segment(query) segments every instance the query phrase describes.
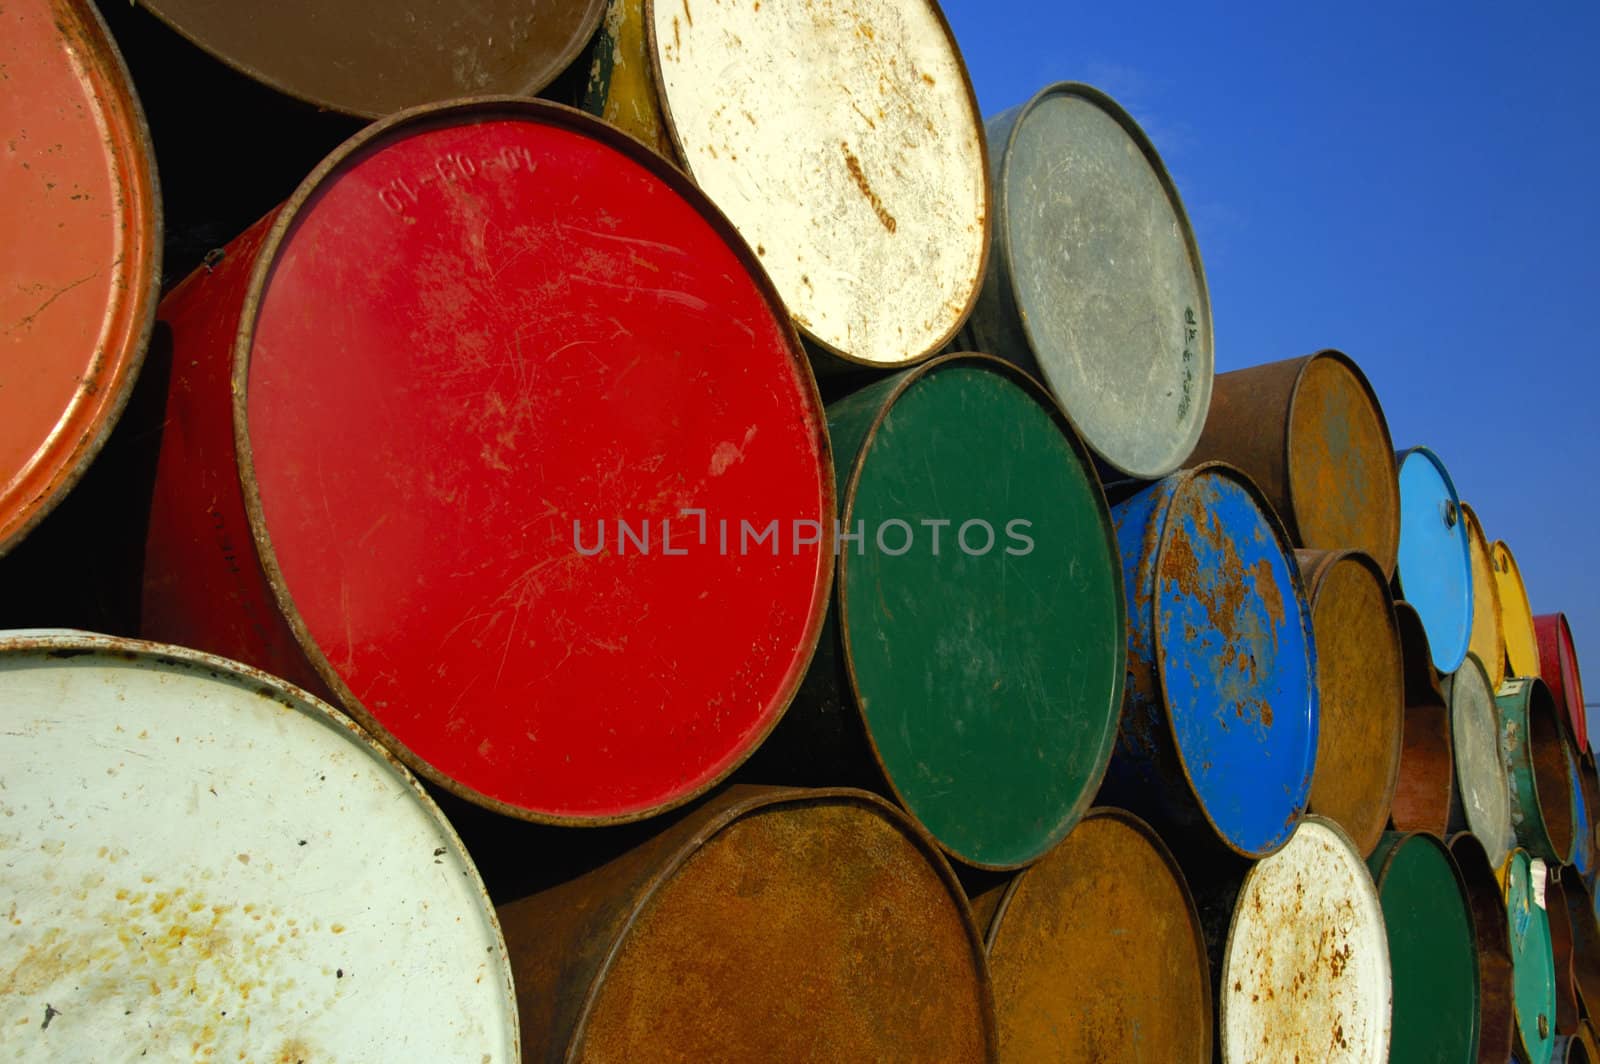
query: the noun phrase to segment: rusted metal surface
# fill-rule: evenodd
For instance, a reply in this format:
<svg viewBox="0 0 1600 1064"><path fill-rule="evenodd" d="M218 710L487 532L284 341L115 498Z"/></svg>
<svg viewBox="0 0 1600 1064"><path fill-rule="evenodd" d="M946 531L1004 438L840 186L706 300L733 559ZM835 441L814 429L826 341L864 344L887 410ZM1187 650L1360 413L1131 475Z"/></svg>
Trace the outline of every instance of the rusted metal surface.
<svg viewBox="0 0 1600 1064"><path fill-rule="evenodd" d="M1501 723L1495 697L1483 664L1470 651L1460 670L1442 682L1449 706L1455 782L1449 827L1452 832L1470 830L1482 844L1492 865L1499 866L1516 843L1510 809L1510 784L1500 745Z"/></svg>
<svg viewBox="0 0 1600 1064"><path fill-rule="evenodd" d="M1372 557L1357 551L1300 551L1295 552L1308 591L1315 640L1320 711L1316 764L1307 811L1333 819L1343 827L1363 856L1371 853L1388 822L1399 775L1405 717L1405 692L1402 650L1386 575Z"/></svg>
<svg viewBox="0 0 1600 1064"><path fill-rule="evenodd" d="M1390 959L1383 917L1375 885L1362 860L1340 828L1323 818L1307 817L1284 848L1254 865L1239 893L1220 974L1220 1058L1223 1064L1275 1064L1296 1059L1334 1064L1367 1064L1388 1059L1391 1019Z"/></svg>
<svg viewBox="0 0 1600 1064"><path fill-rule="evenodd" d="M1501 613L1501 625L1505 640L1509 676L1530 677L1541 675L1539 648L1533 617L1526 590L1514 556L1503 539L1491 543L1490 555L1497 586L1497 598Z"/></svg>
<svg viewBox="0 0 1600 1064"><path fill-rule="evenodd" d="M1580 1019L1577 986L1574 975L1574 930L1565 896L1562 877L1550 876L1545 889L1545 902L1550 928L1556 995L1556 1009L1555 1030L1556 1034L1570 1036L1576 1032ZM1588 919L1593 924L1592 914Z"/></svg>
<svg viewBox="0 0 1600 1064"><path fill-rule="evenodd" d="M733 788L709 800L649 842L568 883L500 907L521 1006L525 1055L539 1061L872 1060L995 1061L995 1010L983 948L959 885L930 839L887 802L860 791Z"/></svg>
<svg viewBox="0 0 1600 1064"><path fill-rule="evenodd" d="M1479 1019L1478 1064L1504 1064L1511 1056L1514 1038L1514 997L1507 911L1502 891L1495 875L1496 867L1480 841L1469 831L1452 836L1449 843L1450 851L1461 874L1473 920L1478 963Z"/></svg>
<svg viewBox="0 0 1600 1064"><path fill-rule="evenodd" d="M1102 808L1091 812L1061 844L1003 888L989 920L984 925L998 1017L1000 1060L1022 1063L1047 1060L1124 1061L1134 1064L1208 1064L1212 1059L1212 999L1205 945L1196 912L1180 868L1152 830L1129 813Z"/></svg>
<svg viewBox="0 0 1600 1064"><path fill-rule="evenodd" d="M1396 601L1394 611L1400 635L1405 674L1406 710L1399 778L1391 811L1391 823L1401 832L1425 831L1443 838L1447 831L1454 780L1454 755L1449 712L1435 672L1421 620L1410 604Z"/></svg>
<svg viewBox="0 0 1600 1064"><path fill-rule="evenodd" d="M648 50L643 0L609 0L591 49L591 61L582 108L636 138L664 156L671 157L674 152L655 88Z"/></svg>
<svg viewBox="0 0 1600 1064"><path fill-rule="evenodd" d="M1562 877L1562 896L1565 901L1572 938L1572 976L1583 1014L1590 1017L1600 1014L1600 925L1596 921L1593 896L1582 878L1569 873ZM1582 1023L1577 1034L1582 1034Z"/></svg>
<svg viewBox="0 0 1600 1064"><path fill-rule="evenodd" d="M1427 447L1414 447L1399 455L1399 481L1401 504L1401 529L1395 576L1397 593L1415 608L1428 634L1433 663L1440 673L1452 673L1459 667L1469 648L1473 622L1474 597L1469 542L1455 486L1441 459Z"/></svg>
<svg viewBox="0 0 1600 1064"><path fill-rule="evenodd" d="M366 118L382 117L409 107L463 97L502 94L533 96L576 59L600 21L606 0L558 0L534 4L509 0L489 0L467 8L451 0L344 0L333 6L313 0L240 0L224 5L201 0L141 0L141 5L222 62L278 90L316 106Z"/></svg>
<svg viewBox="0 0 1600 1064"><path fill-rule="evenodd" d="M1113 506L1128 601L1128 674L1118 740L1100 800L1136 811L1172 835L1211 836L1234 853L1258 858L1286 843L1310 793L1318 739L1319 712L1309 603L1291 548L1270 508L1247 477L1229 465L1211 463L1142 487Z"/></svg>
<svg viewBox="0 0 1600 1064"><path fill-rule="evenodd" d="M1394 571L1399 535L1400 507L1394 450L1386 420L1370 383L1352 359L1337 350L1325 351L1217 375L1209 415L1191 460L1223 460L1239 466L1254 479L1277 511L1296 547L1317 550L1359 549L1374 558L1387 579Z"/></svg>
<svg viewBox="0 0 1600 1064"><path fill-rule="evenodd" d="M655 88L675 155L754 249L825 368L895 367L930 356L949 345L977 299L989 252L991 192L981 119L963 61L943 14L932 0L879 0L685 4L682 0L644 0L643 15ZM617 59L611 89L620 99L605 106L648 115L651 104L631 98L639 85L615 81L617 68L632 72L636 56ZM738 62L728 63L729 47L737 48Z"/></svg>
<svg viewBox="0 0 1600 1064"><path fill-rule="evenodd" d="M6 164L0 168L0 428L0 556L37 525L77 483L109 434L128 399L153 327L160 275L161 207L148 130L124 63L93 4L85 0L16 0L0 6L0 142L6 146Z"/></svg>
<svg viewBox="0 0 1600 1064"><path fill-rule="evenodd" d="M1461 502L1460 513L1467 530L1473 589L1473 616L1469 648L1478 658L1487 673L1491 689L1497 689L1506 677L1506 641L1501 625L1502 610L1499 601L1499 591L1489 545L1477 515L1469 504Z"/></svg>
<svg viewBox="0 0 1600 1064"><path fill-rule="evenodd" d="M1575 1033L1571 1036L1558 1036L1554 1041L1552 1049L1552 1064L1590 1064L1592 1059L1586 1043Z"/></svg>
<svg viewBox="0 0 1600 1064"><path fill-rule="evenodd" d="M1560 714L1569 723L1578 751L1590 750L1586 711L1576 649L1565 613L1534 616L1534 626L1538 647L1542 678L1550 689Z"/></svg>
<svg viewBox="0 0 1600 1064"><path fill-rule="evenodd" d="M417 1061L513 1064L519 1059L517 1013L504 941L476 870L452 828L413 778L347 718L268 674L191 650L75 632L10 632L0 635L0 907L0 1024L8 1058L54 1061L126 1060Z"/></svg>
<svg viewBox="0 0 1600 1064"><path fill-rule="evenodd" d="M1511 816L1518 843L1533 856L1559 866L1568 862L1573 855L1575 810L1570 785L1567 740L1548 688L1537 677L1509 679L1495 695L1501 721L1501 749L1511 788Z"/></svg>
<svg viewBox="0 0 1600 1064"><path fill-rule="evenodd" d="M1211 307L1197 242L1174 183L1147 135L1124 109L1099 90L1077 83L1059 83L1040 90L1031 100L988 120L986 130L995 190L995 222L989 272L961 344L972 349L994 353L1039 374L1061 401L1074 426L1107 465L1128 478L1157 479L1178 470L1195 448L1211 401L1215 351Z"/></svg>

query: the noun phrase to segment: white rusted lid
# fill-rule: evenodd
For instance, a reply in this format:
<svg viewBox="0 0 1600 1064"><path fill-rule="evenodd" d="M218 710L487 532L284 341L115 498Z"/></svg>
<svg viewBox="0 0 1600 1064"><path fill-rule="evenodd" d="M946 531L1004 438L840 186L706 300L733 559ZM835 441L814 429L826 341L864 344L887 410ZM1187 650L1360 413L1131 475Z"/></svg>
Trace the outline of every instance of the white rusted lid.
<svg viewBox="0 0 1600 1064"><path fill-rule="evenodd" d="M1391 974L1386 932L1376 887L1366 866L1342 830L1329 820L1308 816L1284 848L1253 866L1239 893L1223 961L1220 991L1220 1039L1223 1064L1266 1064L1299 1059L1324 1064L1367 1064L1388 1059L1391 1012Z"/></svg>
<svg viewBox="0 0 1600 1064"><path fill-rule="evenodd" d="M72 632L0 633L0 1026L8 1060L411 1061L510 1064L519 1057L517 1016L504 943L478 874L450 826L408 773L345 718L296 689L255 670L193 651Z"/></svg>
<svg viewBox="0 0 1600 1064"><path fill-rule="evenodd" d="M954 336L975 301L987 253L989 198L981 120L962 61L939 8L926 0L862 0L840 5L781 0L653 0L648 9L656 74L673 138L692 178L728 216L759 257L802 330L836 354L871 364L896 365L932 354Z"/></svg>

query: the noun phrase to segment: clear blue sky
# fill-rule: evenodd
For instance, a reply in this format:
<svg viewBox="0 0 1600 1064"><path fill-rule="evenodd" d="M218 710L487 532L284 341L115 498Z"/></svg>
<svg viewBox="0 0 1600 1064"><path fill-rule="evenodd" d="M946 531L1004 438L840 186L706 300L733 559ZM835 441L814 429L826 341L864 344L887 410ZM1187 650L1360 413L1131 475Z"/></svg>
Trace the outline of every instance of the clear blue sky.
<svg viewBox="0 0 1600 1064"><path fill-rule="evenodd" d="M1379 393L1397 448L1426 443L1439 453L1491 538L1505 538L1520 562L1535 612L1566 611L1588 671L1588 700L1600 702L1600 476L1600 67L1600 4L1557 3L1526 10L1491 4L1068 4L1053 0L948 0L944 5L987 117L1023 100L1052 80L1087 81L1116 97L1150 134L1176 181L1195 228L1211 289L1219 372L1335 346L1358 360Z"/></svg>

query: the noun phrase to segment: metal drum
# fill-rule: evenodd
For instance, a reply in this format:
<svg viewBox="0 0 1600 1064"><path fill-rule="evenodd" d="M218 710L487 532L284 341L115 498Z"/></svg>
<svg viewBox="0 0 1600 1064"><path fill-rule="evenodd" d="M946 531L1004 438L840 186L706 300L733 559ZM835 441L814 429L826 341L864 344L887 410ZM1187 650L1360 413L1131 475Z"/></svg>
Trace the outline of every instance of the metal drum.
<svg viewBox="0 0 1600 1064"><path fill-rule="evenodd" d="M1455 672L1469 649L1473 620L1473 591L1471 563L1466 524L1462 521L1455 487L1442 462L1430 449L1419 447L1401 453L1399 467L1401 526L1396 580L1400 595L1416 609L1427 633L1433 663L1440 673Z"/></svg>
<svg viewBox="0 0 1600 1064"><path fill-rule="evenodd" d="M1534 616L1534 628L1537 639L1541 676L1549 688L1561 714L1569 723L1579 751L1588 750L1590 746L1581 678L1575 646L1565 613Z"/></svg>
<svg viewBox="0 0 1600 1064"><path fill-rule="evenodd" d="M999 888L986 936L989 965L993 977L1001 1061L1115 1060L1138 1064L1209 1064L1212 1060L1212 998L1205 943L1182 871L1154 832L1139 819L1115 809L1092 811L1052 853Z"/></svg>
<svg viewBox="0 0 1600 1064"><path fill-rule="evenodd" d="M1582 878L1563 876L1562 894L1565 901L1572 934L1573 954L1573 979L1584 1015L1593 1016L1600 1007L1600 927L1595 920L1593 899Z"/></svg>
<svg viewBox="0 0 1600 1064"><path fill-rule="evenodd" d="M1473 616L1469 651L1476 655L1486 671L1492 689L1497 688L1506 676L1506 640L1501 625L1501 608L1490 548L1477 515L1469 504L1463 502L1460 507L1460 514L1466 525L1470 556L1473 592Z"/></svg>
<svg viewBox="0 0 1600 1064"><path fill-rule="evenodd" d="M1310 794L1318 744L1319 710L1310 611L1294 556L1270 508L1246 476L1215 462L1144 487L1112 507L1123 565L1128 606L1128 676L1119 736L1101 801L1129 808L1179 835L1213 835L1235 853L1255 858L1286 844Z"/></svg>
<svg viewBox="0 0 1600 1064"><path fill-rule="evenodd" d="M987 356L950 356L902 372L830 404L828 414L843 494L835 607L805 690L785 723L751 769L751 778L787 782L858 782L886 789L953 857L975 867L1014 870L1048 853L1086 812L1102 780L1116 734L1125 671L1126 631L1122 586L1106 503L1088 455L1046 392L1013 366Z"/></svg>
<svg viewBox="0 0 1600 1064"><path fill-rule="evenodd" d="M1400 633L1405 671L1406 713L1399 780L1391 810L1392 825L1401 832L1426 832L1442 837L1446 834L1454 792L1454 754L1450 714L1431 662L1426 634L1418 614L1407 602L1395 603L1395 616Z"/></svg>
<svg viewBox="0 0 1600 1064"><path fill-rule="evenodd" d="M1387 833L1367 862L1379 889L1393 979L1392 1059L1398 1061L1436 1061L1442 1064L1477 1064L1481 1016L1475 931L1470 902L1460 871L1445 845L1432 835Z"/></svg>
<svg viewBox="0 0 1600 1064"><path fill-rule="evenodd" d="M1473 834L1464 832L1454 836L1449 840L1450 853L1456 864L1470 905L1474 930L1479 991L1478 1064L1504 1064L1511 1056L1514 1037L1514 990L1506 902L1493 865L1479 840Z"/></svg>
<svg viewBox="0 0 1600 1064"><path fill-rule="evenodd" d="M614 46L597 50L587 107L623 122L628 131L666 150L731 219L757 255L825 368L899 368L948 346L977 300L989 252L990 188L981 119L962 57L941 11L931 0L855 0L847 5L721 3L687 6L680 0L614 0L608 27Z"/></svg>
<svg viewBox="0 0 1600 1064"><path fill-rule="evenodd" d="M1470 830L1482 845L1492 866L1502 865L1509 850L1517 845L1511 818L1509 777L1501 749L1501 720L1484 665L1470 652L1460 668L1445 684L1449 707L1455 784L1450 826L1453 831Z"/></svg>
<svg viewBox="0 0 1600 1064"><path fill-rule="evenodd" d="M1361 854L1370 854L1388 822L1400 766L1405 708L1404 673L1400 638L1385 573L1371 557L1358 551L1301 551L1295 552L1309 594L1316 653L1320 713L1316 763L1307 811L1333 819L1345 829Z"/></svg>
<svg viewBox="0 0 1600 1064"><path fill-rule="evenodd" d="M148 132L125 67L93 3L88 0L11 0L0 7L0 143L6 144L6 165L0 168L0 319L6 326L0 334L0 556L14 546L72 489L102 445L129 398L153 325L160 278L161 208Z"/></svg>
<svg viewBox="0 0 1600 1064"><path fill-rule="evenodd" d="M574 880L499 908L514 967L527 1059L556 1061L865 1060L994 1061L995 1007L981 943L957 881L929 838L886 802L862 791L733 788L708 801L650 841Z"/></svg>
<svg viewBox="0 0 1600 1064"><path fill-rule="evenodd" d="M309 178L288 204L230 245L221 261L190 276L161 305L175 352L146 559L142 630L244 659L331 694L407 764L471 801L522 819L589 824L641 818L689 800L728 774L773 727L800 684L822 626L833 565L834 491L823 411L801 349L775 294L730 226L682 176L634 141L578 112L528 100L472 101L410 112L366 129Z"/></svg>
<svg viewBox="0 0 1600 1064"><path fill-rule="evenodd" d="M1505 896L1512 953L1515 1007L1516 1057L1526 1064L1549 1064L1556 1019L1556 992L1550 928L1545 899L1544 864L1532 861L1524 850L1514 850L1505 868Z"/></svg>
<svg viewBox="0 0 1600 1064"><path fill-rule="evenodd" d="M1582 773L1580 759L1572 747L1566 745L1567 775L1574 818L1574 845L1570 863L1582 878L1586 879L1592 876L1595 866L1594 833L1594 820L1596 811L1589 803L1589 795Z"/></svg>
<svg viewBox="0 0 1600 1064"><path fill-rule="evenodd" d="M1143 479L1163 478L1185 462L1199 438L1211 400L1214 357L1212 310L1197 244L1176 188L1151 142L1128 113L1100 91L1077 83L1059 83L988 121L986 131L995 178L996 220L988 277L963 343L1038 370L1089 447L1118 474Z"/></svg>
<svg viewBox="0 0 1600 1064"><path fill-rule="evenodd" d="M1511 788L1511 815L1517 842L1533 856L1558 865L1567 863L1573 854L1575 809L1570 785L1567 744L1548 688L1538 678L1517 678L1505 682L1495 696L1502 723L1501 746Z"/></svg>
<svg viewBox="0 0 1600 1064"><path fill-rule="evenodd" d="M1371 875L1343 832L1330 821L1312 817L1301 822L1286 847L1256 864L1245 879L1235 908L1220 972L1219 1056L1223 1064L1267 1064L1296 1059L1334 1064L1365 1064L1388 1060L1391 1028L1391 965L1382 908Z"/></svg>
<svg viewBox="0 0 1600 1064"><path fill-rule="evenodd" d="M1561 876L1551 875L1546 886L1545 903L1550 929L1557 1004L1555 1031L1558 1035L1572 1035L1577 1029L1580 1019L1577 987L1574 978L1574 930L1570 919Z"/></svg>
<svg viewBox="0 0 1600 1064"><path fill-rule="evenodd" d="M1393 574L1400 532L1400 504L1394 451L1386 420L1373 388L1354 361L1339 351L1328 350L1217 375L1209 415L1192 459L1220 459L1237 465L1255 480L1282 519L1296 547L1325 551L1356 548L1373 557L1387 579Z"/></svg>
<svg viewBox="0 0 1600 1064"><path fill-rule="evenodd" d="M1541 675L1539 646L1527 593L1515 558L1504 540L1497 540L1491 546L1491 559L1495 575L1510 676L1531 677Z"/></svg>
<svg viewBox="0 0 1600 1064"><path fill-rule="evenodd" d="M413 106L463 97L502 94L533 96L574 61L596 30L606 0L565 0L535 4L506 0L491 0L465 8L451 0L410 0L402 6L377 0L343 0L334 6L311 0L239 0L221 5L205 0L141 0L140 5L225 64L282 92L322 108L371 119Z"/></svg>
<svg viewBox="0 0 1600 1064"><path fill-rule="evenodd" d="M0 1019L12 1052L45 1060L395 1060L511 1064L519 1059L517 1012L503 939L475 868L452 829L413 778L342 715L271 676L225 660L174 647L60 631L0 634L0 811L0 894L8 911L0 937Z"/></svg>

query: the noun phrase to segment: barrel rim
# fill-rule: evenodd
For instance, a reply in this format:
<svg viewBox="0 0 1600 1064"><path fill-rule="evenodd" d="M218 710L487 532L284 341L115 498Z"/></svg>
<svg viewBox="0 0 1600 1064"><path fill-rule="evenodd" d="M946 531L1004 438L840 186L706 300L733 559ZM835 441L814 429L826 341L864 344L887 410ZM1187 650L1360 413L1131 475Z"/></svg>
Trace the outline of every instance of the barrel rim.
<svg viewBox="0 0 1600 1064"><path fill-rule="evenodd" d="M24 629L0 632L0 661L41 654L49 658L75 658L89 656L106 662L141 662L168 671L179 668L225 681L245 693L261 694L362 744L394 773L441 835L480 903L479 913L498 948L500 990L514 1050L521 1053L521 1026L509 955L498 914L471 854L451 823L408 767L337 707L275 675L237 661L187 647L72 629Z"/></svg>
<svg viewBox="0 0 1600 1064"><path fill-rule="evenodd" d="M1213 834L1232 854L1258 861L1278 852L1292 840L1300 823L1308 818L1307 809L1313 784L1317 748L1320 741L1320 695L1317 682L1317 659L1309 593L1283 523L1255 481L1244 471L1225 461L1210 461L1176 472L1171 498L1160 514L1161 530L1150 564L1158 574L1172 533L1171 510L1180 493L1202 475L1218 475L1234 480L1256 506L1265 524L1275 537L1294 591L1306 653L1310 711L1302 762L1304 789L1296 804L1296 812L1282 838L1262 851L1247 851L1237 846L1214 818L1207 804L1199 798L1200 793L1181 743L1173 742L1183 779ZM1152 594L1151 610L1156 684L1163 717L1172 736L1178 735L1170 701L1165 694L1165 677L1167 669L1166 640L1161 639L1162 595Z"/></svg>
<svg viewBox="0 0 1600 1064"><path fill-rule="evenodd" d="M265 74L254 66L224 53L188 30L177 20L168 16L164 0L135 0L172 32L216 62L288 98L321 111L327 111L367 120L380 120L423 107L438 106L468 101L501 98L531 99L546 88L571 66L589 45L602 19L608 0L584 0L587 6L579 23L580 29L569 41L566 48L536 77L529 80L522 97L507 93L479 95L468 94L419 104L393 112L354 107L293 88L279 78Z"/></svg>
<svg viewBox="0 0 1600 1064"><path fill-rule="evenodd" d="M853 516L860 476L880 428L899 399L921 380L948 366L973 366L1008 378L1049 413L1083 467L1088 482L1100 504L1096 513L1110 560L1118 558L1116 539L1104 491L1090 452L1049 391L1025 371L993 355L973 352L944 353L901 372L875 410L858 451L852 458L839 510L841 524L848 529ZM930 832L939 848L965 865L985 871L1007 872L1023 868L1059 844L1092 806L1112 756L1119 730L1126 668L1114 669L1104 732L1096 758L1099 768L1092 773L1089 785L1050 833L1049 841L1033 859L1001 864L981 862L955 852ZM850 553L845 549L837 553L835 583L839 625L839 638L853 709L861 721L873 761L897 803L911 816L910 806L887 767L876 738L861 709L859 697L860 686L850 639L849 596L845 593ZM1111 579L1116 612L1115 627L1120 636L1126 632L1127 610L1122 579ZM1117 642L1119 656L1126 663L1126 639Z"/></svg>
<svg viewBox="0 0 1600 1064"><path fill-rule="evenodd" d="M1299 523L1300 500L1306 493L1296 491L1294 472L1292 431L1303 382L1313 365L1323 360L1336 362L1351 374L1367 398L1382 435L1390 476L1385 480L1394 517L1393 560L1384 573L1385 583L1398 562L1400 523L1400 496L1398 480L1398 462L1395 458L1392 435L1374 386L1353 358L1337 348L1323 348L1302 358L1291 387L1283 437L1283 460L1285 490L1289 503L1289 514L1280 516L1293 534L1293 541L1298 542L1304 539ZM1384 566L1384 559L1374 559L1381 570Z"/></svg>
<svg viewBox="0 0 1600 1064"><path fill-rule="evenodd" d="M370 124L344 142L313 170L277 212L256 254L232 346L232 422L238 481L257 556L268 588L301 653L346 712L418 774L470 803L517 820L555 826L610 826L641 821L686 805L725 782L771 734L797 697L807 670L800 666L768 702L775 710L721 771L667 800L633 812L600 816L554 814L510 805L448 776L397 739L351 690L318 645L295 604L276 556L262 505L248 423L249 373L257 321L277 260L299 218L317 194L347 164L397 131L455 121L517 120L566 128L630 158L693 208L750 273L751 282L765 302L788 349L790 369L806 400L818 449L818 488L824 514L838 513L831 444L817 382L779 294L729 220L679 169L632 137L582 111L549 101L513 96L484 96L419 105ZM836 529L823 522L810 615L794 659L801 666L814 655L824 627L836 568L826 560L834 550Z"/></svg>
<svg viewBox="0 0 1600 1064"><path fill-rule="evenodd" d="M723 831L744 818L777 806L855 804L876 813L895 829L929 862L953 903L967 939L974 974L980 993L980 1010L990 1060L998 1057L998 1027L992 984L983 943L964 889L933 837L913 817L879 795L851 787L765 787L731 801L700 826L658 865L634 898L625 918L615 930L584 994L561 1059L575 1063L587 1032L588 1024L606 980L639 919L661 889L676 876L690 859Z"/></svg>
<svg viewBox="0 0 1600 1064"><path fill-rule="evenodd" d="M1133 479L1158 480L1179 470L1192 455L1203 432L1212 396L1215 367L1214 317L1204 265L1194 230L1178 189L1149 136L1134 118L1107 93L1086 83L1067 80L1046 85L1017 108L1003 148L995 186L994 227L1001 261L1005 264L1004 279L1010 304L1019 308L1020 326L1031 351L1036 350L1034 335L1019 296L1007 201L1011 159L1022 125L1031 112L1053 96L1079 97L1114 120L1139 150L1170 202L1191 261L1205 313L1205 361L1188 433L1173 450L1173 460L1151 469L1131 469L1096 450L1099 460L1118 473ZM1063 403L1063 412L1076 433L1083 432ZM1049 375L1040 359L1040 373L1048 383Z"/></svg>
<svg viewBox="0 0 1600 1064"><path fill-rule="evenodd" d="M1146 821L1129 811L1113 806L1095 806L1086 812L1074 829L1090 821L1110 821L1128 829L1148 843L1162 865L1168 870L1177 886L1185 905L1197 957L1204 967L1208 955L1203 930L1191 889L1179 863L1168 846ZM992 954L1004 918L1013 900L1031 870L1051 855L1047 853L1040 861L1023 869L1005 885L987 927L980 929L986 959ZM1214 1028L1215 1004L1209 973L1203 973L1200 983L1205 1016L1213 1022L1207 1026L1200 1056L1210 1060L1216 1036ZM1071 833L1054 848L1059 849L1067 845L1071 837Z"/></svg>
<svg viewBox="0 0 1600 1064"><path fill-rule="evenodd" d="M121 166L112 165L112 179L124 197L119 213L129 221L131 252L121 256L116 273L130 282L144 274L144 285L126 283L123 289L126 305L117 316L126 319L105 349L104 364L110 372L79 384L67 409L52 428L51 439L68 444L65 455L41 464L38 450L23 468L54 467L43 491L23 501L29 515L13 525L0 512L0 558L4 558L50 515L85 475L102 450L129 403L153 337L161 288L165 210L148 122L125 59L101 13L91 0L53 0L51 8L75 18L103 63L74 63L78 79L94 90L90 94L111 104L100 112L110 118L114 112L124 120L106 134L107 148L125 157ZM63 423L72 421L92 430L73 451L71 432L62 432ZM84 398L102 392L106 397L85 409ZM62 450L47 441L41 449Z"/></svg>
<svg viewBox="0 0 1600 1064"><path fill-rule="evenodd" d="M1314 814L1305 814L1296 826L1290 841L1307 825L1328 830L1342 846L1353 865L1351 879L1358 888L1379 933L1373 940L1382 954L1382 962L1378 967L1386 977L1384 989L1385 1005L1381 1041L1386 1050L1392 1045L1393 981L1388 945L1387 927L1376 882L1370 874L1367 863L1345 831L1334 820ZM1221 954L1222 959L1221 972L1225 977L1234 948L1235 934L1239 927L1241 907L1235 902ZM1247 869L1236 896L1242 897L1260 874L1262 861L1257 861ZM1218 1045L1226 1028L1229 996L1225 991L1218 1005Z"/></svg>
<svg viewBox="0 0 1600 1064"><path fill-rule="evenodd" d="M1506 754L1507 758L1518 758L1522 764L1508 764L1508 776L1514 771L1525 773L1537 821L1533 826L1541 836L1537 841L1547 846L1553 855L1556 851L1555 840L1551 834L1538 784L1537 767L1534 761L1532 723L1535 700L1542 688L1566 765L1569 746L1558 708L1542 678L1535 676L1508 678L1495 693L1496 706L1503 712L1507 702L1521 718L1524 741L1512 747ZM1525 851L1529 860L1545 858L1522 844L1520 839L1512 852ZM1571 804L1571 789L1568 781L1563 781L1562 789ZM1518 802L1516 780L1510 782L1514 804ZM1569 853L1553 863L1558 865L1565 864ZM1569 822L1574 819L1569 811Z"/></svg>
<svg viewBox="0 0 1600 1064"><path fill-rule="evenodd" d="M811 329L794 321L786 308L783 313L807 343L852 368L895 371L924 364L943 353L955 341L979 302L991 257L991 235L996 225L997 204L983 119L969 70L948 20L937 0L926 0L925 7L933 17L959 70L979 152L980 189L984 222L978 259L965 305L945 333L923 350L897 362L884 362L863 358L841 349L817 336ZM642 17L650 80L668 139L677 162L681 164L685 173L691 172L685 147L678 128L667 91L654 18L656 0L642 0ZM765 268L758 263L764 277Z"/></svg>

